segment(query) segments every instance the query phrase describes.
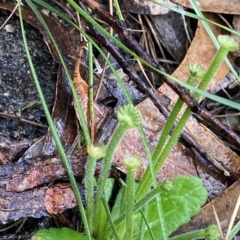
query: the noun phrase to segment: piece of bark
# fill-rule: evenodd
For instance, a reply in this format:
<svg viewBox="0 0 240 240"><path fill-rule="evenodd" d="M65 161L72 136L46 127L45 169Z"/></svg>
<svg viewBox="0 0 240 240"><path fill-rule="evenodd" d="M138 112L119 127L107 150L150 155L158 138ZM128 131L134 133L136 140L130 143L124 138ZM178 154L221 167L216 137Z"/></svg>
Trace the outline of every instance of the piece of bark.
<svg viewBox="0 0 240 240"><path fill-rule="evenodd" d="M75 207L76 203L73 192L69 184L56 184L50 187L45 186L40 188L36 188L25 191L19 193L15 192L8 192L1 188L0 189L0 224L7 224L8 222L15 221L21 218L26 217L33 217L38 218L52 214L61 214L64 210ZM81 185L80 190L81 196L85 195L83 187Z"/></svg>
<svg viewBox="0 0 240 240"><path fill-rule="evenodd" d="M8 192L4 190L6 189L0 188L0 224L7 224L8 222L15 221L23 217L30 216L38 218L44 216L48 216L43 204L43 198L47 187L43 187L43 188L25 191L20 193Z"/></svg>
<svg viewBox="0 0 240 240"><path fill-rule="evenodd" d="M67 179L67 175L64 168L61 160L59 157L55 157L43 159L42 157L39 157L31 159L23 159L22 161L12 164L0 165L0 188L3 188L7 191L17 192L21 192L38 186L44 184L57 180L62 180ZM68 160L69 160L75 177L85 177L85 166L87 159L87 155L81 155L77 154L75 155L68 156ZM95 175L98 176L101 168L102 162L98 160L95 171ZM110 177L118 178L117 172L112 168L109 173ZM115 167L119 166L119 164L114 164L111 166Z"/></svg>
<svg viewBox="0 0 240 240"><path fill-rule="evenodd" d="M14 164L7 164L0 167L0 188L4 188L6 191L17 192L21 192L35 187L44 184L57 180L67 179L67 176L65 170L59 157L55 157L43 159L39 156L38 158L28 159L23 160ZM69 160L72 166L73 172L76 177L84 177L85 173L85 168L84 168L87 158L86 156L78 155L74 156L69 156Z"/></svg>
<svg viewBox="0 0 240 240"><path fill-rule="evenodd" d="M46 190L45 195L43 200L44 204L44 206L49 214L58 214L62 213L65 209L75 207L77 204L74 194L72 190L69 186L70 185L61 184L57 184L51 187Z"/></svg>
<svg viewBox="0 0 240 240"><path fill-rule="evenodd" d="M51 214L58 214L69 208L76 206L75 198L70 186L67 184L59 184L48 187L46 185L56 180L67 180L67 175L59 157L55 157L43 159L41 156L36 158L28 159L23 159L22 161L12 164L0 165L0 224L5 224L13 220L17 220L20 218L28 216L39 218ZM85 169L84 167L87 160L87 155L75 155L73 156L68 156L75 177L85 177ZM101 165L101 162L98 162L94 175L98 176ZM115 171L111 169L110 173L111 177L116 177ZM84 192L81 188L82 196Z"/></svg>

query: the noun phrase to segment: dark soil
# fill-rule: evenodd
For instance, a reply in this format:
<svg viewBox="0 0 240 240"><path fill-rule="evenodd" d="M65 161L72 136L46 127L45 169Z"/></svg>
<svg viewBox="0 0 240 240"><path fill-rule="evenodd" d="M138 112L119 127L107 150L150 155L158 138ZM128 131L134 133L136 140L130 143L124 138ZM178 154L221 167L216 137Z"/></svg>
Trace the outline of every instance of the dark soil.
<svg viewBox="0 0 240 240"><path fill-rule="evenodd" d="M22 37L19 21L17 17L13 16L7 23L4 28L0 32L0 113L9 114L20 117L26 120L46 125L46 121L44 113L41 106L28 63L25 52ZM49 109L51 109L53 105L55 93L55 87L57 67L52 58L45 44L39 31L26 23L25 24L26 34L34 65L39 80ZM43 135L47 132L47 128L35 126L36 125L21 122L17 117L15 121L8 118L0 117L0 136L9 136L15 139L30 138L35 138ZM9 12L4 10L0 10L0 27L9 15Z"/></svg>

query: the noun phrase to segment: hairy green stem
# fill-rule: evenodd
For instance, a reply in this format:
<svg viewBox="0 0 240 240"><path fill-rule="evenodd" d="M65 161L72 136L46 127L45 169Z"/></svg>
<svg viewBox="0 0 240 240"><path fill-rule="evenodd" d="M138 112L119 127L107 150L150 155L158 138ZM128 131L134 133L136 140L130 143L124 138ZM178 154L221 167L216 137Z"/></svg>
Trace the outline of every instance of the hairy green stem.
<svg viewBox="0 0 240 240"><path fill-rule="evenodd" d="M224 35L220 35L218 38L218 39L220 46L219 50L218 50L216 55L213 61L202 80L199 86L198 85L198 89L202 90L206 90L205 89L217 71L219 67L222 63L229 52L233 52L237 50L238 48L238 44L234 39ZM195 93L195 98L198 99L200 98L200 94L199 93Z"/></svg>
<svg viewBox="0 0 240 240"><path fill-rule="evenodd" d="M126 131L129 129L137 127L141 124L141 116L139 111L131 104L127 104L129 105L125 105L118 110L117 116L119 123L119 124L116 130L111 139L107 148L106 155L103 161L103 164L99 178L98 187L98 191L96 196L95 213L95 226L94 231L97 231L98 235L102 235L98 233L102 232L99 228L98 223L100 221L100 217L101 199L103 195L104 191L105 184L108 177L109 171L113 157L118 145L123 137Z"/></svg>
<svg viewBox="0 0 240 240"><path fill-rule="evenodd" d="M116 240L120 240L119 235L118 237L118 233L114 224L111 213L109 209L109 207L107 202L105 198L103 196L102 198L102 202L108 217L108 219L110 223L113 233L114 236Z"/></svg>
<svg viewBox="0 0 240 240"><path fill-rule="evenodd" d="M88 160L86 164L86 172L85 177L86 181L87 201L86 213L88 221L90 232L92 235L93 230L94 204L94 193L93 189L94 185L94 176L96 164L96 159L90 155L89 154L88 159ZM90 87L89 88L89 108L90 130L91 131L93 121L94 117L94 113L93 92L93 49L92 44L89 40L88 45L88 59L89 75L89 79L88 83ZM94 139L91 140L94 141Z"/></svg>
<svg viewBox="0 0 240 240"><path fill-rule="evenodd" d="M134 205L135 179L135 171L134 169L130 169L128 170L127 179L126 198L125 207L126 225L126 231L124 239L127 240L132 240L133 238L133 219Z"/></svg>
<svg viewBox="0 0 240 240"><path fill-rule="evenodd" d="M94 114L94 100L93 94L94 96L93 89L93 47L91 42L89 40L88 42L88 66L89 82L88 80L89 88L89 118L91 122L90 124L92 125L93 124ZM94 142L94 139L91 140ZM91 129L91 126L90 127Z"/></svg>
<svg viewBox="0 0 240 240"><path fill-rule="evenodd" d="M96 161L104 157L106 153L106 150L105 145L98 146L94 146L93 144L87 146L88 158L88 160L86 164L86 173L85 180L87 195L87 217L90 230L91 234L93 230L94 206L94 201L95 203L94 194L94 188L93 190L95 180L94 176L96 165Z"/></svg>
<svg viewBox="0 0 240 240"><path fill-rule="evenodd" d="M126 227L126 231L124 239L128 240L132 240L133 238L133 225L134 213L133 215L134 209L135 189L135 171L142 163L142 159L136 156L129 156L125 158L123 162L124 164L127 168L128 169L127 180L126 196L125 203L125 207Z"/></svg>
<svg viewBox="0 0 240 240"><path fill-rule="evenodd" d="M139 130L142 138L146 153L146 154L148 161L149 173L150 171L152 182L155 189L158 185L157 180L155 176L154 169L154 165L153 163L151 154L146 137L142 126L140 126ZM157 205L156 211L158 212L160 229L163 234L163 238L164 240L167 239L166 226L165 219L161 216L163 216L163 213L161 201L161 197L162 196L158 195L156 197L156 207ZM147 193L146 188L145 191L142 191L146 194Z"/></svg>
<svg viewBox="0 0 240 240"><path fill-rule="evenodd" d="M86 165L86 171L85 182L87 194L86 193L87 198L86 199L87 201L86 214L88 222L89 228L90 233L92 234L93 230L93 226L94 208L94 193L93 189L94 183L94 176L96 163L96 159L95 159L90 156L88 156L88 159Z"/></svg>
<svg viewBox="0 0 240 240"><path fill-rule="evenodd" d="M134 214L135 214L140 211L141 211L141 209L145 207L152 199L156 198L159 193L161 190L161 185L158 185L158 186L149 192L139 201L134 205ZM122 214L118 219L114 221L114 223L117 229L125 220L125 214ZM105 239L108 239L112 232L110 227L108 227L105 231L104 235Z"/></svg>
<svg viewBox="0 0 240 240"><path fill-rule="evenodd" d="M107 180L112 159L114 155L114 153L124 134L126 132L126 128L124 126L120 125L119 125L116 131L112 137L107 148L106 155L106 156L103 161L103 164L98 183L98 189L96 197L94 217L94 222L95 224L94 231L99 231L98 226L99 221L101 221L100 211L101 205L101 200L104 192L104 188Z"/></svg>
<svg viewBox="0 0 240 240"><path fill-rule="evenodd" d="M154 178L152 177L151 176L150 169L150 165L147 169L139 185L136 193L136 197L138 200L142 198L145 194L145 191L150 188L152 182L155 177L156 173L158 172L162 165L164 161L164 159L156 165L156 164L159 160L160 155L162 152L166 144L165 144L169 135L170 132L173 127L179 113L184 103L184 101L183 100L179 98L172 111L168 119L167 120L164 128L153 155L152 158L152 163L154 166ZM202 76L202 70L199 68L189 66L191 67L190 71L190 75L187 81L188 85L193 85L197 78ZM178 137L173 138L178 140ZM192 71L192 68L194 68L194 71ZM175 144L174 142L173 145Z"/></svg>

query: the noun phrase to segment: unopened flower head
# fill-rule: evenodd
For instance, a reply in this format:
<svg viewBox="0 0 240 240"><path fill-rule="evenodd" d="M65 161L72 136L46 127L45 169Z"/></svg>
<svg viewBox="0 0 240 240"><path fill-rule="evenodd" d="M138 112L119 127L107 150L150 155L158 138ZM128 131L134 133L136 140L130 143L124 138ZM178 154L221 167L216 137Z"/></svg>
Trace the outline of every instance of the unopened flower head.
<svg viewBox="0 0 240 240"><path fill-rule="evenodd" d="M227 35L219 35L218 38L219 43L222 48L230 52L234 52L238 50L239 49L239 45L237 41L234 40L234 39Z"/></svg>
<svg viewBox="0 0 240 240"><path fill-rule="evenodd" d="M122 106L118 111L117 116L119 123L123 126L127 128L132 128L137 127L140 125L141 121L141 115L138 109L131 104L129 104Z"/></svg>

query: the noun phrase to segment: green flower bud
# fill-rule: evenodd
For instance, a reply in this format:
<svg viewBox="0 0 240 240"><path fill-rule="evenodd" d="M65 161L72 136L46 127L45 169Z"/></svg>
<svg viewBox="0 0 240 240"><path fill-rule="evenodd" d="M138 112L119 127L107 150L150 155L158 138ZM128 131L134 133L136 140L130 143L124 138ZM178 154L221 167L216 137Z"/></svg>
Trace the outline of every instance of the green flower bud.
<svg viewBox="0 0 240 240"><path fill-rule="evenodd" d="M96 159L100 159L104 157L105 157L106 153L106 147L103 143L101 146L95 146L92 144L87 146L87 151L88 153L92 158L98 160Z"/></svg>
<svg viewBox="0 0 240 240"><path fill-rule="evenodd" d="M203 78L205 74L205 71L199 66L195 64L190 64L188 68L189 71L192 76L198 78Z"/></svg>
<svg viewBox="0 0 240 240"><path fill-rule="evenodd" d="M141 123L141 115L138 109L131 104L128 104L123 106L118 110L117 117L120 124L128 129L131 128L138 127Z"/></svg>
<svg viewBox="0 0 240 240"><path fill-rule="evenodd" d="M221 239L221 236L218 226L214 224L210 224L205 230L205 236L206 240L217 240Z"/></svg>
<svg viewBox="0 0 240 240"><path fill-rule="evenodd" d="M139 165L140 167L142 163L142 159L140 157L136 156L128 156L130 157L126 157L123 161L124 164L128 169L133 170L139 167Z"/></svg>
<svg viewBox="0 0 240 240"><path fill-rule="evenodd" d="M234 39L227 35L219 35L218 38L219 43L221 47L227 51L232 52L234 52L238 50L239 46L238 41L237 43Z"/></svg>

